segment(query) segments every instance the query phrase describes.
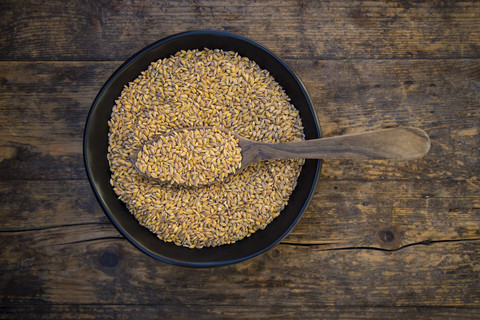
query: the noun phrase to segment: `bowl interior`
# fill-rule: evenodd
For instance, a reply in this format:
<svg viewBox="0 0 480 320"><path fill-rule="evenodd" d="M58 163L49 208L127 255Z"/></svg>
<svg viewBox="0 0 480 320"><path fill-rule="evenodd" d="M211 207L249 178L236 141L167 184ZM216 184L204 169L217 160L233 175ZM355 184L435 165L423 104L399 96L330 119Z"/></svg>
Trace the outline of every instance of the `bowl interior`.
<svg viewBox="0 0 480 320"><path fill-rule="evenodd" d="M157 42L142 50L128 60L110 77L97 96L92 106L86 123L84 139L84 158L87 174L93 189L103 209L116 228L135 246L152 257L165 262L185 266L212 266L230 264L250 258L267 250L276 244L290 232L303 214L315 190L321 167L321 160L307 160L298 179L298 183L282 213L263 230L258 231L250 236L233 244L199 249L190 249L161 241L147 229L139 224L123 203L117 197L110 184L110 171L107 158L108 138L108 123L112 109L124 86L132 81L154 61L172 55L181 50L210 48L215 49L232 50L255 61L262 69L267 69L284 89L299 112L303 122L306 139L321 138L320 130L311 101L303 85L295 75L282 61L267 50L247 39L228 33L213 31L194 31L171 36Z"/></svg>

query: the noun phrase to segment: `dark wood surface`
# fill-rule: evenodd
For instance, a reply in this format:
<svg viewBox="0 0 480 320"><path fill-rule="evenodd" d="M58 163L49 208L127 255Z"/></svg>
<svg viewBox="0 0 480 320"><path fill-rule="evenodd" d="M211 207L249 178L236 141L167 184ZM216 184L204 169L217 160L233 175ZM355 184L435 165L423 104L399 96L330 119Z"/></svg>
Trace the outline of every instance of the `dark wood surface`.
<svg viewBox="0 0 480 320"><path fill-rule="evenodd" d="M320 318L377 319L480 319L480 1L159 1L7 1L0 3L0 319L148 319L316 319ZM199 269L176 267L156 261L135 249L109 222L97 202L87 180L82 159L83 130L89 109L101 86L122 62L141 48L170 34L194 29L212 29L233 32L264 45L286 61L303 81L313 100L325 137L395 126L415 126L425 130L431 137L432 147L425 159L410 161L377 161L329 160L324 163L321 179L309 209L293 232L272 250L248 261L226 267Z"/></svg>

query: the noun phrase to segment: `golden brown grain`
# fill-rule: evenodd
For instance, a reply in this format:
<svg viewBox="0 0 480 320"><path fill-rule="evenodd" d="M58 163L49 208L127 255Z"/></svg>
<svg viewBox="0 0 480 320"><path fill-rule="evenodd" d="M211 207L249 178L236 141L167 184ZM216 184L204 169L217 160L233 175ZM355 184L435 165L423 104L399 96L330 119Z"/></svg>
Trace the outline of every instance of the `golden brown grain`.
<svg viewBox="0 0 480 320"><path fill-rule="evenodd" d="M109 126L109 139L108 156L111 172L111 183L115 192L139 222L163 240L187 247L198 248L228 244L240 240L265 227L280 214L296 184L304 160L274 160L257 163L227 178L221 183L193 188L160 184L147 178L135 170L130 159L141 146L159 136L179 129L200 126L213 126L231 131L253 140L273 143L303 140L303 127L298 113L281 87L266 70L262 70L256 63L233 52L205 49L199 50L180 51L173 56L155 61L122 91L113 108ZM201 174L193 179L206 179Z"/></svg>
<svg viewBox="0 0 480 320"><path fill-rule="evenodd" d="M148 177L159 181L186 186L194 186L210 184L221 181L229 175L234 173L240 168L242 157L238 139L232 134L216 128L194 128L174 131L170 134L161 136L145 144L137 153L134 160L137 169Z"/></svg>

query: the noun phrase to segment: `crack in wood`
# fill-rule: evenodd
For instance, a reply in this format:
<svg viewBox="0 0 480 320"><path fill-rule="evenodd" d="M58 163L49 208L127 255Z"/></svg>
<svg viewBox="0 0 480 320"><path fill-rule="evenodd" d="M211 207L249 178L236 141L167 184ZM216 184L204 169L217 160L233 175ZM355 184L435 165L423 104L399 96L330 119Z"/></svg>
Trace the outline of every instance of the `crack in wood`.
<svg viewBox="0 0 480 320"><path fill-rule="evenodd" d="M59 243L53 244L54 246L65 245L76 244L89 242L105 240L113 240L120 239L124 240L126 239L122 236L109 236L107 237L100 237L88 239L81 240L68 242Z"/></svg>
<svg viewBox="0 0 480 320"><path fill-rule="evenodd" d="M87 222L71 224L53 225L34 228L8 228L0 229L0 233L7 233L24 232L28 232L46 230L59 228L72 227L91 225L111 225L111 223L107 221L105 222Z"/></svg>
<svg viewBox="0 0 480 320"><path fill-rule="evenodd" d="M394 252L399 251L406 248L419 245L431 245L437 243L459 242L476 241L480 241L480 238L469 238L465 239L455 239L433 240L425 240L404 245L398 248L393 249L389 249L377 247L361 246L354 246L334 248L321 249L320 251L329 251L352 250L373 250L390 252ZM320 244L310 243L312 244L304 243L281 242L280 244L294 246L301 246L310 247L327 245L330 243L324 243Z"/></svg>

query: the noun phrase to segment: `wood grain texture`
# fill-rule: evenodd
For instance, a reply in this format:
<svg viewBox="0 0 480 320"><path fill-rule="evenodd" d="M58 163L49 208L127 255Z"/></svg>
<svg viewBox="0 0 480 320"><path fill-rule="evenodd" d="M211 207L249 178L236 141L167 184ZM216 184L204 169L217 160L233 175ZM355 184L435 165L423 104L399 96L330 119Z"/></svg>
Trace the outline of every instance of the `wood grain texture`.
<svg viewBox="0 0 480 320"><path fill-rule="evenodd" d="M419 320L430 319L457 319L461 320L478 319L478 309L468 309L460 307L440 307L436 308L428 307L349 307L342 308L312 305L305 307L290 308L282 306L277 306L268 313L265 307L237 306L230 306L223 309L211 305L207 306L189 305L188 308L168 305L146 305L84 304L78 305L52 305L45 308L53 318L72 319L78 319L78 315L86 316L85 319L110 319L155 318L167 315L174 315L175 319L191 319L192 312L197 315L196 319L210 319L214 318L229 319L269 319L273 317L279 317L283 319L296 319L301 316L305 319L351 319L410 319L414 318ZM21 308L12 305L7 308L5 314L16 315L20 317L28 317L35 313L39 314L42 309L37 305L32 305Z"/></svg>
<svg viewBox="0 0 480 320"><path fill-rule="evenodd" d="M10 306L19 308L23 304L36 306L40 312L49 315L51 305L67 306L101 304L145 306L159 310L168 318L174 317L175 307L200 311L199 317L207 318L214 313L226 313L248 308L256 310L259 316L267 318L273 315L283 318L295 318L305 312L305 316L316 317L312 312L317 308L344 306L364 308L368 306L377 307L387 306L424 308L437 306L440 300L443 307L478 308L480 292L476 283L479 279L478 265L475 259L479 253L478 241L451 242L412 246L395 252L361 249L329 250L319 246L280 245L267 253L241 264L214 269L200 269L180 268L159 263L147 258L123 239L106 238L62 242L50 237L38 237L32 232L20 232L8 235L8 240L14 242L9 247L2 247L2 256L7 257L2 265L1 285L12 289L5 291L4 298ZM33 290L26 294L24 289L33 286ZM193 315L189 311L184 317Z"/></svg>
<svg viewBox="0 0 480 320"><path fill-rule="evenodd" d="M321 180L312 202L303 218L294 230L283 242L291 244L306 245L321 245L328 249L339 248L368 247L376 249L395 250L417 243L428 243L434 241L445 241L480 238L478 226L480 222L480 196L477 191L478 185L462 182L450 182L436 186L428 181L392 181L362 182L362 187L351 181L331 181ZM109 237L116 232L113 226L107 227L109 223L90 190L88 182L76 180L68 181L14 181L14 185L7 183L0 184L0 212L1 232L16 232L55 229L56 234L61 239L69 238L69 232L78 228L94 228L98 225ZM89 233L77 232L78 242L89 238Z"/></svg>
<svg viewBox="0 0 480 320"><path fill-rule="evenodd" d="M0 24L0 33L6 36L0 45L3 59L16 60L124 60L144 46L172 34L197 29L212 29L233 32L258 42L284 58L428 58L477 58L480 53L480 22L478 15L480 4L475 1L333 1L276 0L262 1L225 0L217 1L71 1L67 3L57 0L34 5L28 1L11 0L2 2L0 9L4 18Z"/></svg>
<svg viewBox="0 0 480 320"><path fill-rule="evenodd" d="M0 208L0 319L133 319L137 318L214 319L480 319L480 5L479 1L228 1L224 0L204 1L44 1L9 0L0 2ZM220 268L193 269L176 267L155 261L130 245L106 218L87 181L82 158L83 131L89 108L102 85L123 61L141 48L168 35L194 29L213 29L233 32L264 45L286 61L303 82L311 96L325 137L399 126L414 126L426 130L433 144L426 157L413 161L385 161L325 160L321 178L309 208L293 232L271 251L245 262Z"/></svg>
<svg viewBox="0 0 480 320"><path fill-rule="evenodd" d="M191 319L191 313L197 314L197 319L210 319L214 318L229 319L269 319L273 317L279 317L283 319L298 319L297 316L301 316L305 319L350 319L409 319L413 318L421 320L426 319L457 319L461 320L478 319L477 313L480 310L457 307L441 307L437 308L427 307L349 307L342 308L312 305L307 307L290 308L282 306L278 306L269 312L264 307L238 306L230 306L223 309L211 305L207 306L189 305L188 308L168 305L122 305L108 304L101 305L93 304L81 305L53 305L47 307L48 313L52 318L73 319L78 319L78 315L89 315L84 319L119 319L146 318L150 319L167 315L174 315L175 319ZM18 315L20 317L28 317L32 314L42 310L38 305L29 305L27 309L10 306L6 309L6 314Z"/></svg>

